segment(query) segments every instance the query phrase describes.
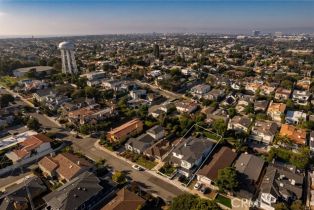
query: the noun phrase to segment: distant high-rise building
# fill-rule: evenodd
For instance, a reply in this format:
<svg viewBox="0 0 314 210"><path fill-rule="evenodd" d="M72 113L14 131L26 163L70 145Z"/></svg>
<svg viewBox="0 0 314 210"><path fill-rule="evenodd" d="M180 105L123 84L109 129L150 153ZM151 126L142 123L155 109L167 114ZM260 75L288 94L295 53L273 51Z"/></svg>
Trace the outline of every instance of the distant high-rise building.
<svg viewBox="0 0 314 210"><path fill-rule="evenodd" d="M252 32L253 37L254 36L260 36L261 32L262 31L254 30Z"/></svg>
<svg viewBox="0 0 314 210"><path fill-rule="evenodd" d="M155 58L159 58L160 54L159 44L158 46L158 44L154 44L154 50L153 51Z"/></svg>
<svg viewBox="0 0 314 210"><path fill-rule="evenodd" d="M76 62L75 60L74 49L75 48L73 43L69 42L61 42L58 46L61 52L62 66L62 72L66 74L68 73L71 74L77 74L78 72Z"/></svg>

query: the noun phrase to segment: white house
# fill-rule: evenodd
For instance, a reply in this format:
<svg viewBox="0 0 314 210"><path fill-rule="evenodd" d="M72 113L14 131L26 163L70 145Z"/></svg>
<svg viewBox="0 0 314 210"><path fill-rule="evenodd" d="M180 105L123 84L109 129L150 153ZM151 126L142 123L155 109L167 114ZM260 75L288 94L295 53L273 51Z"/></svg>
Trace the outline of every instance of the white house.
<svg viewBox="0 0 314 210"><path fill-rule="evenodd" d="M270 144L273 140L276 134L279 129L279 127L275 122L267 121L256 121L253 127L252 128L251 135L250 133L249 139L256 141L262 142L268 144Z"/></svg>
<svg viewBox="0 0 314 210"><path fill-rule="evenodd" d="M301 105L307 105L311 94L307 91L294 90L292 95L292 99L296 104Z"/></svg>
<svg viewBox="0 0 314 210"><path fill-rule="evenodd" d="M6 156L14 163L30 158L31 156L40 154L47 151L51 149L51 145L50 144L53 140L46 136L42 134L37 134L27 138L26 140L20 143L18 149L15 149L10 152L6 153Z"/></svg>
<svg viewBox="0 0 314 210"><path fill-rule="evenodd" d="M287 124L299 124L306 121L306 117L307 117L306 113L305 113L301 111L292 111L291 110L287 111L287 112L285 120Z"/></svg>

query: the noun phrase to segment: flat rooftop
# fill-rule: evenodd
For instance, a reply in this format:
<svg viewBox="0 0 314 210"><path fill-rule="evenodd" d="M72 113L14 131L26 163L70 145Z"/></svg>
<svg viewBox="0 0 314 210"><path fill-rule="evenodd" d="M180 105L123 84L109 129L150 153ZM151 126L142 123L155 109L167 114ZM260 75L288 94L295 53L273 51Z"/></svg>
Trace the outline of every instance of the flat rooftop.
<svg viewBox="0 0 314 210"><path fill-rule="evenodd" d="M34 131L27 131L16 135L12 135L8 137L0 139L0 150L2 150L8 148L24 141L30 136L35 135L38 133Z"/></svg>

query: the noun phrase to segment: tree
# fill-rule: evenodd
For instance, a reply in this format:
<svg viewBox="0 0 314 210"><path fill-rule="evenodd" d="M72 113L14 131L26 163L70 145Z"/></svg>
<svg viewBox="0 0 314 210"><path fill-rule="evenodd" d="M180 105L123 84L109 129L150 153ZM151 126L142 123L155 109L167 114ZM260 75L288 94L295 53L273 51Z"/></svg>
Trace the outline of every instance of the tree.
<svg viewBox="0 0 314 210"><path fill-rule="evenodd" d="M205 199L199 199L196 205L192 210L218 210L222 209L218 206L218 204L211 200Z"/></svg>
<svg viewBox="0 0 314 210"><path fill-rule="evenodd" d="M199 196L187 193L185 193L174 198L170 207L169 210L220 210L221 208L213 201L205 199L200 198Z"/></svg>
<svg viewBox="0 0 314 210"><path fill-rule="evenodd" d="M228 110L228 114L230 118L233 118L236 114L236 112L235 108L229 108Z"/></svg>
<svg viewBox="0 0 314 210"><path fill-rule="evenodd" d="M37 131L39 130L41 125L37 119L35 118L30 118L27 122L27 127L30 129Z"/></svg>
<svg viewBox="0 0 314 210"><path fill-rule="evenodd" d="M85 90L85 93L88 98L97 98L99 96L99 92L97 88L87 86L84 90Z"/></svg>
<svg viewBox="0 0 314 210"><path fill-rule="evenodd" d="M234 191L238 186L238 176L236 171L235 168L231 167L227 167L223 169L221 169L218 171L218 175L216 183L220 190L223 191Z"/></svg>
<svg viewBox="0 0 314 210"><path fill-rule="evenodd" d="M214 121L212 125L212 127L218 134L223 135L223 134L226 130L227 129L227 125L224 121L223 119L218 119Z"/></svg>
<svg viewBox="0 0 314 210"><path fill-rule="evenodd" d="M249 103L247 107L246 105L244 112L247 114L252 113L254 113L254 104L253 103Z"/></svg>
<svg viewBox="0 0 314 210"><path fill-rule="evenodd" d="M289 80L283 80L280 85L282 87L286 89L291 89L293 86L293 82Z"/></svg>
<svg viewBox="0 0 314 210"><path fill-rule="evenodd" d="M124 184L126 182L126 178L124 173L120 171L115 171L113 175L112 176L112 180L120 184Z"/></svg>
<svg viewBox="0 0 314 210"><path fill-rule="evenodd" d="M0 98L0 108L6 107L10 104L9 103L14 101L14 97L12 95L8 94L3 94Z"/></svg>
<svg viewBox="0 0 314 210"><path fill-rule="evenodd" d="M171 207L170 206L169 210L191 210L192 208L193 207L197 205L197 198L199 198L195 195L190 194L186 193L181 195L180 195L174 198L172 202Z"/></svg>
<svg viewBox="0 0 314 210"><path fill-rule="evenodd" d="M290 207L291 210L300 210L305 209L305 208L301 200L298 200L294 201Z"/></svg>
<svg viewBox="0 0 314 210"><path fill-rule="evenodd" d="M276 210L289 210L289 208L283 203L278 203L274 205L275 209Z"/></svg>

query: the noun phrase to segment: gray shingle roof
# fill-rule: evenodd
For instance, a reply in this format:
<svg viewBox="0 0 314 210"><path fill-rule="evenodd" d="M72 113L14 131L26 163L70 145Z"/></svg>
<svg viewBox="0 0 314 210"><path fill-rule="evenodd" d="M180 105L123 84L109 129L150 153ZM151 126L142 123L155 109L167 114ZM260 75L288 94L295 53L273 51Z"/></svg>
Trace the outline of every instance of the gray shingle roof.
<svg viewBox="0 0 314 210"><path fill-rule="evenodd" d="M89 172L85 172L80 175L64 185L56 190L45 196L43 198L48 206L50 206L52 210L72 210L77 209L83 204L98 194L104 187L100 185L100 180L93 174ZM112 190L112 186L108 184L108 186L106 186L106 190L108 190L108 194Z"/></svg>
<svg viewBox="0 0 314 210"><path fill-rule="evenodd" d="M173 152L177 154L182 154L183 156L183 158L182 159L192 164L197 160L200 159L203 154L205 150L212 148L214 144L211 140L205 138L201 138L189 137L189 138L184 140L175 148Z"/></svg>
<svg viewBox="0 0 314 210"><path fill-rule="evenodd" d="M302 194L303 176L281 168L279 168L273 165L269 165L271 166L268 166L267 170L260 187L261 193L267 193L272 194L275 198L281 197L292 198L296 197L296 199L300 199L302 196Z"/></svg>
<svg viewBox="0 0 314 210"><path fill-rule="evenodd" d="M136 138L132 138L125 144L132 146L132 147L137 149L143 152L152 145L154 144L154 138L148 134L143 134Z"/></svg>
<svg viewBox="0 0 314 210"><path fill-rule="evenodd" d="M265 161L262 159L256 156L249 154L242 153L236 162L235 165L235 167L238 172L243 174L247 176L247 178L251 180L256 181L258 180L264 165Z"/></svg>

